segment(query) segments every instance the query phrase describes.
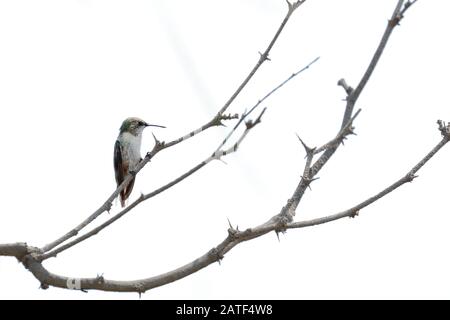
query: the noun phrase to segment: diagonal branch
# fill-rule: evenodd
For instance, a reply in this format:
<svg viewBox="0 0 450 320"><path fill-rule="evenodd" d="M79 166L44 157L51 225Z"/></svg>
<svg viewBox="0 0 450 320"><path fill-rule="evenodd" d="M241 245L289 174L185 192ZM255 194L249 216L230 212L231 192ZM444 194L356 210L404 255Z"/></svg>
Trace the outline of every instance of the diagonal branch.
<svg viewBox="0 0 450 320"><path fill-rule="evenodd" d="M356 113L351 117L348 122L340 131L335 138L334 138L320 147L314 150L314 154L318 154L329 149L334 148L340 144L345 140L347 135L354 134L352 125L355 119L359 114L361 111L361 109L358 109Z"/></svg>
<svg viewBox="0 0 450 320"><path fill-rule="evenodd" d="M43 258L45 259L56 256L59 253L88 238L118 219L142 202L151 198L161 193L175 185L199 170L209 162L215 159L210 157L174 180L150 193L141 197L103 224L84 235L50 252L48 252L56 247L54 246L47 250L43 250L45 254ZM226 137L219 145L213 154L218 159L226 154L230 153L230 150L222 150L222 148L237 129L254 110L273 94L284 86L291 80L307 69L319 59L318 56L304 67L290 75L287 79L284 80L262 98L247 112L242 115L239 120ZM146 156L153 157L154 151L168 145L162 143L155 138L155 148ZM244 132L244 134L235 145L236 149L249 130L247 121L247 128ZM255 121L253 126L260 121L262 115L265 111L265 108L263 111ZM138 169L143 166L142 161L139 165ZM80 228L74 235L75 237L80 229ZM88 224L83 223L83 227ZM220 156L218 155L221 153L225 153ZM68 237L65 241L69 239Z"/></svg>
<svg viewBox="0 0 450 320"><path fill-rule="evenodd" d="M266 109L263 109L257 119L253 121L249 120L246 124L246 129L234 145L228 149L224 150L220 149L215 151L212 155L192 168L182 175L172 181L148 194L143 194L136 200L120 212L95 228L79 237L60 246L55 249L41 255L37 258L40 262L51 257L55 257L60 253L84 241L97 234L104 229L121 218L141 203L161 193L187 178L205 166L210 162L214 160L219 160L224 156L228 155L237 151L240 145L251 129L255 127L260 121ZM236 127L231 130L234 131Z"/></svg>
<svg viewBox="0 0 450 320"><path fill-rule="evenodd" d="M443 139L403 177L376 195L347 210L340 213L316 219L304 221L288 223L279 219L271 219L267 222L259 226L241 231L235 229L231 227L228 230L228 235L223 241L201 256L191 262L171 271L150 278L128 281L118 281L106 279L102 276L98 276L94 278L71 278L50 273L42 264L39 260L30 255L26 255L24 263L26 267L41 283L41 288L47 288L50 286L82 290L89 290L93 289L97 290L121 292L134 292L143 293L148 290L179 280L196 272L215 262L221 261L226 253L240 243L254 239L273 231L308 227L329 222L346 217L352 217L358 214L359 210L369 205L385 196L395 190L402 185L413 180L417 172L440 150L450 141L450 125L441 122L439 129L443 135ZM2 248L6 245L0 245L0 255L2 255Z"/></svg>
<svg viewBox="0 0 450 320"><path fill-rule="evenodd" d="M361 93L365 87L374 71L382 55L390 37L394 29L399 23L403 18L404 14L409 7L417 1L407 1L406 5L403 0L399 0L393 13L391 18L388 23L380 42L368 66L356 88L349 93L347 99L347 104L344 116L342 123L342 127L346 124L352 115L354 106Z"/></svg>
<svg viewBox="0 0 450 320"><path fill-rule="evenodd" d="M305 66L293 73L287 78L283 81L281 82L264 96L260 99L257 102L248 112L244 112L244 114L241 118L236 124L234 128L235 129L244 121L246 117L247 117L260 105L272 95L294 78L303 72L307 70L315 63L321 58L317 57L314 59ZM234 130L232 130L226 137L219 146L217 150L218 150L227 142L230 137L234 132Z"/></svg>
<svg viewBox="0 0 450 320"><path fill-rule="evenodd" d="M134 172L127 175L122 183L107 199L104 203L87 218L73 229L57 239L47 244L40 249L46 253L62 243L75 236L83 229L103 213L110 210L113 202L129 183L138 172L161 150L169 148L198 134L212 127L222 125L222 120L236 119L236 115L225 115L227 109L253 77L260 67L268 58L270 52L291 16L298 7L307 0L299 0L292 4L288 2L288 11L281 24L263 54L260 54L260 58L248 75L238 88L214 117L204 125L188 134L167 143L156 144L152 151L148 153L137 167Z"/></svg>
<svg viewBox="0 0 450 320"><path fill-rule="evenodd" d="M366 207L390 193L406 183L411 182L418 176L415 175L420 168L421 168L449 141L449 136L446 136L413 168L404 176L380 192L355 206L339 213L323 217L310 220L289 223L286 227L288 229L300 228L312 226L322 224L336 220L346 217L354 217L358 215L361 209Z"/></svg>
<svg viewBox="0 0 450 320"><path fill-rule="evenodd" d="M355 104L362 91L365 87L371 76L385 48L394 28L398 25L399 21L403 18L404 8L404 0L399 0L389 21L382 37L375 53L371 60L371 61L356 89L354 89L347 84L344 79L339 80L338 85L343 87L347 94L347 102L339 134L346 131L346 128L352 124L352 120L357 114L352 116ZM339 147L340 143L333 143L333 139L332 143L318 149L317 153L324 151L321 155L313 164L310 169L309 178L310 180L315 177L318 173L333 155ZM304 194L310 183L311 182L301 179L291 199L288 200L288 203L285 208L281 213L282 215L288 212L295 212L296 208ZM291 208L292 204L295 208Z"/></svg>
<svg viewBox="0 0 450 320"><path fill-rule="evenodd" d="M287 0L288 7L288 11L286 15L271 41L266 49L263 53L260 53L260 57L256 64L238 88L224 105L219 112L219 114L225 112L227 109L235 99L248 83L260 67L265 61L269 60L269 54L272 48L289 20L291 16L298 7L307 0L299 0L292 4Z"/></svg>
<svg viewBox="0 0 450 320"><path fill-rule="evenodd" d="M21 261L23 257L30 253L30 251L26 243L14 243L12 244L0 244L0 256L11 256L15 257L20 261Z"/></svg>

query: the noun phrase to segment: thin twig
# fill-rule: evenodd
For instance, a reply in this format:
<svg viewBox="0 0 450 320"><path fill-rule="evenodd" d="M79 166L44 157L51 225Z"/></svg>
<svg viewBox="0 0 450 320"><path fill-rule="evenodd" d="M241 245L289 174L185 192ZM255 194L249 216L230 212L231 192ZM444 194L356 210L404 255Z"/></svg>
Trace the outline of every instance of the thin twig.
<svg viewBox="0 0 450 320"><path fill-rule="evenodd" d="M103 213L110 210L111 207L114 200L119 194L129 183L138 172L161 150L166 149L186 140L211 127L222 125L222 120L234 119L236 116L226 115L224 113L251 79L263 63L268 60L268 56L271 50L292 14L305 0L301 1L298 1L293 4L288 3L288 11L280 26L264 52L260 57L257 63L245 79L238 88L227 101L214 118L198 129L191 132L179 138L169 142L161 144L158 149L154 149L145 156L143 160L136 168L133 173L127 175L122 183L108 198L104 203L87 218L77 226L62 236L42 247L42 251L47 252L51 250L62 243L75 236L83 229Z"/></svg>
<svg viewBox="0 0 450 320"><path fill-rule="evenodd" d="M291 75L271 90L250 109L250 111L244 113L234 127L230 131L224 140L222 141L212 155L217 155L221 152L229 153L229 151L222 151L222 148L237 129L254 110L273 94L298 75L309 68L313 64L320 58L317 57L307 65ZM142 202L153 197L180 182L200 169L206 164L212 160L208 158L206 161L199 164L184 174L147 195L145 195L143 199L139 198L133 203L128 206L133 208ZM54 257L57 253L61 252L86 239L86 237L82 236L80 241L75 240L65 245L61 246L61 250L54 250L50 252L49 251L55 247L54 245L44 247L43 252L49 252L45 257ZM160 148L165 148L168 144L164 144L160 142L155 137L155 145L154 150L147 154L147 157L152 158ZM77 235L79 231L87 225L85 221L84 223L65 236L65 241L72 237ZM118 215L122 216L131 210L126 208L109 220L114 219L111 223L117 220L116 216ZM141 162L138 167L137 172L145 165ZM240 142L246 136L242 136L240 141L237 142L235 146L239 145ZM258 118L260 119L265 110L265 108ZM247 134L248 130L243 133ZM220 155L217 159L221 159ZM90 223L93 219L89 219ZM93 231L98 229L96 227ZM54 242L55 243L61 240L59 240Z"/></svg>
<svg viewBox="0 0 450 320"><path fill-rule="evenodd" d="M192 274L202 269L215 262L222 260L227 252L240 243L254 239L273 231L308 227L326 223L346 217L352 217L358 214L361 209L382 198L404 184L413 180L417 172L445 145L450 141L450 133L444 135L443 139L421 160L404 176L379 193L372 197L349 209L337 214L315 219L297 222L286 223L279 219L275 219L278 215L258 227L248 229L241 231L230 227L227 237L219 244L201 256L187 264L173 270L150 278L128 281L118 281L106 279L102 276L93 278L71 278L54 274L49 272L36 257L29 255L24 256L24 264L41 283L45 287L51 286L63 288L67 288L75 283L79 290L89 290L93 289L97 290L121 292L136 292L143 293L148 290L176 281ZM14 249L4 249L6 245L0 245L0 255L8 255L17 256L24 249L20 246L14 246ZM450 132L450 126L446 126L445 132Z"/></svg>
<svg viewBox="0 0 450 320"><path fill-rule="evenodd" d="M314 154L318 154L328 149L333 148L342 143L346 136L353 133L352 129L352 125L355 119L359 114L361 111L361 109L358 109L357 111L351 118L348 122L340 131L335 138L314 150Z"/></svg>
<svg viewBox="0 0 450 320"><path fill-rule="evenodd" d="M344 89L351 91L347 98L347 102L342 122L341 129L345 127L349 122L352 117L355 104L362 91L365 87L371 76L386 46L394 28L399 24L389 22L385 30L378 46L370 63L358 85L354 90L345 83L345 80L340 80L338 84L344 87ZM311 167L311 176L315 176L329 160L338 148L339 144L331 148L327 148ZM403 0L399 0L393 12L392 17L389 21L397 18L403 7Z"/></svg>
<svg viewBox="0 0 450 320"><path fill-rule="evenodd" d="M316 58L300 69L292 74L287 78L276 86L260 99L258 100L256 104L252 106L248 112L244 112L244 114L236 124L234 128L235 129L260 105L266 100L273 94L283 87L285 85L291 80L301 73L307 70L308 69L315 63L320 59L320 57L316 57ZM233 133L235 133L233 129L226 137L218 147L217 150L221 149L225 144Z"/></svg>
<svg viewBox="0 0 450 320"><path fill-rule="evenodd" d="M412 181L416 178L415 174L419 169L423 167L428 160L432 157L449 141L449 137L444 137L421 161L404 176L380 192L355 206L339 213L323 217L310 220L289 223L286 227L288 229L300 228L312 226L322 224L336 220L346 217L354 217L359 214L360 210L366 207L390 193L398 188L404 184Z"/></svg>
<svg viewBox="0 0 450 320"><path fill-rule="evenodd" d="M219 112L220 114L226 111L231 104L248 83L260 67L265 61L269 60L269 54L270 52L291 16L298 7L306 1L304 0L302 1L297 1L293 4L288 2L288 11L286 15L271 41L266 49L263 53L260 53L260 57L256 64L238 88L224 105Z"/></svg>
<svg viewBox="0 0 450 320"><path fill-rule="evenodd" d="M202 168L210 162L214 160L218 160L225 156L237 151L240 145L249 132L256 124L260 122L261 117L265 110L265 108L254 122L248 122L245 130L235 144L227 150L216 150L212 155L183 174L172 181L148 194L143 194L136 200L126 207L126 208L95 228L79 237L60 246L53 250L39 256L37 260L42 261L52 257L55 257L62 252L84 241L97 234L104 229L121 218L137 206L142 202L151 198L174 186ZM234 131L236 127L231 130Z"/></svg>
<svg viewBox="0 0 450 320"><path fill-rule="evenodd" d="M381 40L366 70L357 86L348 96L346 109L342 123L342 127L346 124L351 117L355 103L358 98L368 82L379 61L380 57L381 57L394 28L398 25L407 9L417 1L409 1L404 6L404 0L399 0L393 13L391 18L388 23Z"/></svg>

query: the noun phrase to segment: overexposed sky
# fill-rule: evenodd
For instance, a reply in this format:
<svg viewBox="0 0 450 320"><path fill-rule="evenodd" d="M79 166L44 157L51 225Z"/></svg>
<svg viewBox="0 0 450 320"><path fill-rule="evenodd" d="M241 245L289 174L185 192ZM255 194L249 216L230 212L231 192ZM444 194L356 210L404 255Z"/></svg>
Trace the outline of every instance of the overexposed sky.
<svg viewBox="0 0 450 320"><path fill-rule="evenodd" d="M216 113L248 73L272 37L287 11L283 0L99 1L0 1L0 111L2 144L0 196L0 243L24 241L35 246L44 245L68 231L97 209L115 188L113 165L113 147L122 119L133 115L168 128L145 130L142 153L152 149L152 131L161 140L170 141L202 125ZM341 77L354 87L367 67L397 0L308 0L292 17L270 55L271 60L264 65L228 111L242 113L286 77L318 56L322 59L264 103L268 109L261 124L252 131L238 152L223 159L228 163L214 162L174 188L144 203L102 233L44 263L51 272L72 277L92 277L102 273L106 279L125 280L145 278L177 268L210 250L227 236L228 220L242 229L260 224L279 212L293 192L303 170L304 154L295 132L313 147L333 138L341 122L345 93L336 83ZM448 193L450 150L448 145L419 172L419 178L365 209L354 219L344 219L317 227L289 231L278 239L273 233L235 247L223 260L179 281L147 292L142 299L190 299L439 298L450 299L449 216ZM447 36L449 1L418 1L395 31L379 64L356 107L363 110L355 123L357 136L352 136L321 172L297 210L296 220L308 219L343 211L376 193L409 171L441 139L435 120L450 120L448 91L449 51ZM149 192L186 171L211 154L230 129L214 128L192 140L159 153L139 174L131 198ZM0 258L0 298L42 299L139 299L135 293L80 292L58 289L40 290L38 281L12 258ZM94 225L110 217L105 213ZM119 212L116 204L110 214Z"/></svg>

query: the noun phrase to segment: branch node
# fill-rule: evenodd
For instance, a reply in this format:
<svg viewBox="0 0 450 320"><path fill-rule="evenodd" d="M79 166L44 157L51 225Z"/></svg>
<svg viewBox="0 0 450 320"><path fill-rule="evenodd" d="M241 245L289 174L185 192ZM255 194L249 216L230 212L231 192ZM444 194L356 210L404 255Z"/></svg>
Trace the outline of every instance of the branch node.
<svg viewBox="0 0 450 320"><path fill-rule="evenodd" d="M228 236L231 241L235 241L233 240L237 239L239 233L238 229L233 227L229 219L227 218L229 226L228 231Z"/></svg>
<svg viewBox="0 0 450 320"><path fill-rule="evenodd" d="M249 121L245 122L246 128L248 130L252 129L255 126L262 121L261 120L261 119L267 108L264 108L256 119L252 121L253 120L247 120Z"/></svg>
<svg viewBox="0 0 450 320"><path fill-rule="evenodd" d="M299 0L293 3L292 3L288 0L286 0L286 1L288 5L288 10L291 15L301 4L302 4L307 0Z"/></svg>
<svg viewBox="0 0 450 320"><path fill-rule="evenodd" d="M103 273L99 275L98 273L96 277L96 281L98 284L102 284L105 283L105 280L103 276Z"/></svg>
<svg viewBox="0 0 450 320"><path fill-rule="evenodd" d="M307 157L313 155L316 149L315 147L313 148L310 147L305 144L304 142L296 132L297 137L303 146L305 150L307 155L305 156Z"/></svg>
<svg viewBox="0 0 450 320"><path fill-rule="evenodd" d="M239 119L239 114L235 113L236 114L230 114L232 113L226 114L218 113L212 120L211 122L211 126L225 126L225 124L221 121L226 120Z"/></svg>
<svg viewBox="0 0 450 320"><path fill-rule="evenodd" d="M138 283L134 284L135 293L136 291L139 295L140 298L141 296L141 294L145 293L144 285L141 283Z"/></svg>
<svg viewBox="0 0 450 320"><path fill-rule="evenodd" d="M347 94L347 98L346 100L350 97L354 90L352 87L347 84L344 78L342 78L338 81L337 85L343 87L344 89Z"/></svg>
<svg viewBox="0 0 450 320"><path fill-rule="evenodd" d="M406 179L404 179L408 182L413 182L414 179L418 177L419 176L415 174L411 172L406 175Z"/></svg>
<svg viewBox="0 0 450 320"><path fill-rule="evenodd" d="M224 257L217 248L212 248L214 249L211 249L209 253L214 259L216 261L221 265L221 259L222 261Z"/></svg>
<svg viewBox="0 0 450 320"><path fill-rule="evenodd" d="M45 283L42 283L42 281L39 288L45 290L49 289L49 285Z"/></svg>
<svg viewBox="0 0 450 320"><path fill-rule="evenodd" d="M105 202L102 209L105 211L107 211L109 214L112 207L112 202L110 201L106 201L108 202Z"/></svg>
<svg viewBox="0 0 450 320"><path fill-rule="evenodd" d="M272 60L268 57L268 53L267 52L261 53L260 51L258 52L260 56L260 61L270 61Z"/></svg>
<svg viewBox="0 0 450 320"><path fill-rule="evenodd" d="M354 217L359 216L359 211L361 210L356 210L350 214L349 217L350 218L356 218Z"/></svg>
<svg viewBox="0 0 450 320"><path fill-rule="evenodd" d="M439 131L441 132L442 136L450 140L450 121L449 123L445 123L447 122L441 120L437 120L437 123L439 127Z"/></svg>
<svg viewBox="0 0 450 320"><path fill-rule="evenodd" d="M403 16L400 12L398 15L389 20L388 21L389 26L392 28L393 28L400 25L400 21L403 17Z"/></svg>
<svg viewBox="0 0 450 320"><path fill-rule="evenodd" d="M403 6L402 10L399 12L398 16L400 20L404 17L405 12L416 2L419 0L408 0Z"/></svg>
<svg viewBox="0 0 450 320"><path fill-rule="evenodd" d="M228 230L228 236L231 241L235 241L233 240L237 239L238 233L238 231L232 227L231 226Z"/></svg>
<svg viewBox="0 0 450 320"><path fill-rule="evenodd" d="M155 142L154 151L158 150L158 151L162 149L164 147L165 143L166 142L158 140L153 132L152 131L152 135L153 137Z"/></svg>

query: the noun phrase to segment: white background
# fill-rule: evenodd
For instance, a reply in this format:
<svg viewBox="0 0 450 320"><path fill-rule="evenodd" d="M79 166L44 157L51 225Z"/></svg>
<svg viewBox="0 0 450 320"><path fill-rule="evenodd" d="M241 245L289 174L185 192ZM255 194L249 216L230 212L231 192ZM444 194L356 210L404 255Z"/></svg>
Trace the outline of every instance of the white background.
<svg viewBox="0 0 450 320"><path fill-rule="evenodd" d="M68 231L99 207L115 188L112 160L114 144L122 119L134 115L169 128L145 130L142 154L153 147L152 131L162 140L172 140L205 123L217 112L257 61L284 17L287 7L283 0L187 1L0 1L0 116L1 122L0 243L23 241L39 247ZM146 202L101 233L44 264L52 272L73 277L92 277L102 273L106 279L123 280L145 278L165 272L191 261L222 241L227 233L227 218L242 229L260 224L278 212L295 189L303 168L305 154L294 133L314 147L334 137L340 124L344 108L344 91L335 84L342 76L354 87L369 63L397 0L317 0L304 3L291 19L269 57L271 57L228 111L241 113L282 80L320 55L320 61L269 99L263 122L250 133L239 152L224 159L229 165L216 161L165 193ZM289 231L278 240L273 233L234 248L222 261L179 281L147 292L142 299L265 298L269 299L358 298L450 298L449 217L448 192L450 148L446 147L419 172L419 178L360 212L359 218L342 220L317 227ZM307 219L339 212L371 196L406 173L441 139L435 120L450 120L448 96L449 53L448 42L448 1L418 1L395 31L379 64L356 106L363 109L355 124L358 136L352 136L320 173L298 208L296 219ZM131 199L171 180L210 155L229 129L216 127L192 140L158 154L139 174ZM12 258L0 258L0 298L59 299L138 299L138 295L92 291L85 293L53 288L40 291L38 281ZM104 213L95 224L110 217ZM111 214L118 212L117 203Z"/></svg>

